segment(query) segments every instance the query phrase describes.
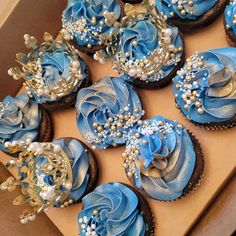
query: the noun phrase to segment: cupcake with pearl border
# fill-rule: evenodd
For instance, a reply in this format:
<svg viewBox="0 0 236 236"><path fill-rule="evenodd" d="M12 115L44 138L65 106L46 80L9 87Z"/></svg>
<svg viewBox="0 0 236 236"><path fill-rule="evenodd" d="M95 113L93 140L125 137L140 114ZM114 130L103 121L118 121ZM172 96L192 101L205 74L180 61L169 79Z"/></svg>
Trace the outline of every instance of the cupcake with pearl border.
<svg viewBox="0 0 236 236"><path fill-rule="evenodd" d="M156 7L157 11L161 12L167 17L168 21L178 27L182 30L187 31L194 30L198 28L203 26L207 26L216 20L218 17L224 10L228 0L189 0L185 1L179 0L156 0Z"/></svg>
<svg viewBox="0 0 236 236"><path fill-rule="evenodd" d="M107 60L112 60L114 70L119 73L128 75L127 80L136 86L149 89L155 89L164 87L168 85L178 69L184 64L184 54L183 50L184 46L183 39L177 27L172 26L167 24L165 18L162 14L153 14L153 6L149 5L146 0L143 4L145 11L136 10L132 5L126 3L125 10L126 16L122 19L122 23L118 24L114 19L110 19L110 24L114 24L115 28L109 37L103 38L107 46L106 51L102 50L98 51L94 56L94 59L102 63Z"/></svg>
<svg viewBox="0 0 236 236"><path fill-rule="evenodd" d="M83 0L79 1L75 0L68 0L67 6L62 15L62 31L66 40L73 40L76 44L79 50L92 56L96 51L102 49L103 45L99 38L100 35L104 34L108 34L111 30L111 25L107 24L107 22L104 16L108 12L112 12L112 17L118 20L122 17L123 13L122 5L120 0L95 0L97 1L89 0Z"/></svg>
<svg viewBox="0 0 236 236"><path fill-rule="evenodd" d="M105 235L148 236L154 236L154 228L152 220L152 214L148 205L144 198L135 190L129 186L118 182L99 185L94 191L87 195L82 199L83 207L82 211L79 213L78 218L79 232L81 236L94 235Z"/></svg>
<svg viewBox="0 0 236 236"><path fill-rule="evenodd" d="M87 142L91 144L93 149L97 148L100 149L105 149L109 147L121 145L125 143L129 130L135 127L140 121L140 119L144 112L138 95L131 85L123 80L123 76L112 78L106 77L87 88L80 90L77 96L76 111L77 109L77 125L80 132Z"/></svg>
<svg viewBox="0 0 236 236"><path fill-rule="evenodd" d="M0 150L10 155L14 156L7 148L10 142L24 142L29 143L33 141L46 142L51 141L53 137L53 125L49 113L39 105L36 101L31 99L27 94L23 93L15 97L7 96L0 104Z"/></svg>
<svg viewBox="0 0 236 236"><path fill-rule="evenodd" d="M162 201L173 201L183 197L190 193L198 184L203 173L204 165L203 155L199 144L196 138L180 123L158 116L151 119L143 121L143 124L132 130L126 143L126 147L125 151L122 155L124 160L124 168L128 178L134 187L135 187L144 194L154 199Z"/></svg>
<svg viewBox="0 0 236 236"><path fill-rule="evenodd" d="M231 0L230 2L225 9L224 14L224 25L227 37L228 40L230 44L235 45L236 45L236 2L235 0Z"/></svg>
<svg viewBox="0 0 236 236"><path fill-rule="evenodd" d="M23 194L14 199L14 205L22 205L28 203L33 206L31 210L25 210L21 216L20 214L20 222L24 224L35 219L36 218L36 214L54 207L58 207L63 208L75 203L80 202L83 196L92 191L95 185L97 177L97 168L96 161L92 153L88 150L86 146L78 140L73 138L62 138L52 142L42 142L44 143L33 142L29 144L20 142L15 143L13 142L8 145L8 150L14 153L19 152L19 157L17 161L11 160L6 164L6 167L16 169L18 174L15 180L12 176L0 185L0 189L3 190L13 191L18 184L21 188Z"/></svg>
<svg viewBox="0 0 236 236"><path fill-rule="evenodd" d="M23 84L30 96L34 98L37 102L47 109L52 110L74 107L78 90L89 85L89 75L88 68L84 61L80 57L77 50L63 39L61 34L55 39L48 33L44 33L44 42L39 46L35 37L27 34L24 37L26 47L31 50L29 54L20 53L16 54L17 62L22 66L21 70L19 67L11 67L8 72L16 80L23 78L24 82Z"/></svg>
<svg viewBox="0 0 236 236"><path fill-rule="evenodd" d="M225 129L234 127L236 123L236 81L235 77L236 69L236 48L226 48L216 49L204 52L197 53L189 58L183 68L178 71L177 75L174 79L173 91L175 96L176 105L181 111L187 119L196 125L212 130L219 129Z"/></svg>

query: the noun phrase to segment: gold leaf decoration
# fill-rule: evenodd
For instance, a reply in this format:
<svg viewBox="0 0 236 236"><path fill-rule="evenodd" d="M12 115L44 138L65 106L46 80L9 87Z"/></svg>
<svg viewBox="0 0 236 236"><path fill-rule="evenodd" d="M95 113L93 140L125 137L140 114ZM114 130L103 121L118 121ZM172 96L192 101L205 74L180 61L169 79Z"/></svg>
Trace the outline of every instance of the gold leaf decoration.
<svg viewBox="0 0 236 236"><path fill-rule="evenodd" d="M22 195L19 195L21 196L16 197L13 202L13 205L22 205L28 202L28 198L26 196Z"/></svg>
<svg viewBox="0 0 236 236"><path fill-rule="evenodd" d="M45 32L43 37L45 42L49 42L53 41L53 37L50 33L46 32Z"/></svg>

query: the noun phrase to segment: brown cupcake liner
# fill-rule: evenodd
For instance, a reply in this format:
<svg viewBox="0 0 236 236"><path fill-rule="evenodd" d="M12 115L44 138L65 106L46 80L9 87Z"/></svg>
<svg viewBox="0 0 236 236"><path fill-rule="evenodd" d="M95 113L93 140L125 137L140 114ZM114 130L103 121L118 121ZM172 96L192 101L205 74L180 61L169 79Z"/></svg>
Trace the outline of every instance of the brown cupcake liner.
<svg viewBox="0 0 236 236"><path fill-rule="evenodd" d="M177 71L181 69L183 66L185 62L185 47L184 38L182 32L179 31L180 36L183 43L183 51L181 56L181 60L178 63L170 73L168 76L158 81L154 82L149 82L143 81L139 79L136 79L131 83L135 86L140 88L152 90L156 89L160 89L165 87L169 85L172 81L173 77L176 75Z"/></svg>
<svg viewBox="0 0 236 236"><path fill-rule="evenodd" d="M226 25L227 25L225 20L225 16L224 18L224 29L226 34L226 38L230 46L231 46L235 47L236 45L236 35L234 34L232 29L227 29Z"/></svg>
<svg viewBox="0 0 236 236"><path fill-rule="evenodd" d="M232 128L236 126L236 116L228 121L226 122L215 122L203 124L193 121L187 118L185 114L184 114L180 108L176 108L180 110L180 112L182 115L184 117L191 123L198 127L203 128L209 131L211 131L226 130Z"/></svg>
<svg viewBox="0 0 236 236"><path fill-rule="evenodd" d="M140 189L136 187L134 181L132 177L131 178L127 176L133 187L143 195L157 201L164 202L173 202L177 200L181 199L188 195L194 190L198 187L203 179L204 170L205 166L204 158L201 146L197 139L191 132L187 130L193 144L194 150L196 154L196 161L195 165L194 170L188 184L186 186L183 190L183 192L181 196L175 199L171 200L161 200L151 197L144 189Z"/></svg>
<svg viewBox="0 0 236 236"><path fill-rule="evenodd" d="M77 94L80 89L90 86L92 82L91 81L90 79L91 75L88 65L85 62L85 61L80 58L85 64L86 66L86 72L87 76L82 82L78 89L70 94L65 96L62 98L56 101L43 103L42 106L44 108L50 111L53 111L61 109L65 109L74 108L76 103Z"/></svg>
<svg viewBox="0 0 236 236"><path fill-rule="evenodd" d="M89 56L93 56L96 52L102 49L104 49L107 47L104 45L92 45L91 49L86 46L81 46L77 44L73 41L71 43L80 51L83 53L84 53ZM121 7L121 14L120 19L122 19L124 15L124 2L123 4L122 0L118 0L119 3Z"/></svg>
<svg viewBox="0 0 236 236"><path fill-rule="evenodd" d="M77 140L78 141L83 145L86 150L87 148L89 159L89 179L87 187L84 193L78 201L74 201L71 205L76 204L81 202L83 197L89 193L93 191L96 186L98 178L98 174L99 174L97 161L92 151L80 140L76 138L68 137L59 138L65 140L65 142L69 142L73 139Z"/></svg>
<svg viewBox="0 0 236 236"><path fill-rule="evenodd" d="M215 6L207 11L206 13L199 17L198 18L197 20L183 20L176 18L174 18L168 19L168 21L182 29L182 30L186 32L198 29L200 27L206 27L208 26L215 21L224 10L228 2L228 0L218 0Z"/></svg>

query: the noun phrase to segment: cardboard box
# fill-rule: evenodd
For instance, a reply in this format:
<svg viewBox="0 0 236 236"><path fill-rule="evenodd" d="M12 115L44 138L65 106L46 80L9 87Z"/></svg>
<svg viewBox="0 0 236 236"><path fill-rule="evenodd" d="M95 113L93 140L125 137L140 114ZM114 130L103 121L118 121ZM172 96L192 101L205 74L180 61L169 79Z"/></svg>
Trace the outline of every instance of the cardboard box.
<svg viewBox="0 0 236 236"><path fill-rule="evenodd" d="M206 165L204 179L199 188L184 199L168 203L147 199L152 209L156 226L155 231L155 235L166 236L172 235L179 236L186 234L211 202L235 170L236 165L235 152L235 146L236 134L235 129L223 131L207 131L190 124L180 113L175 107L174 98L171 85L163 89L151 91L140 89L138 91L143 104L143 107L146 112L145 118L149 118L157 115L162 115L170 119L177 120L187 126L198 138L202 146L205 157ZM0 30L1 37L0 42L3 46L3 52L0 56L1 63L1 77L7 78L6 71L10 66L14 64L15 53L23 50L23 33L32 33L38 37L42 35L44 31L56 33L60 26L60 18L65 2L54 0L47 1L43 0L32 1L30 0L17 1L18 3L12 13ZM186 49L186 56L192 55L195 51L199 51L228 46L223 27L223 20L221 16L215 23L208 27L193 33L185 35ZM125 175L123 168L121 154L125 147L119 147L106 150L95 150L94 152L98 160L100 171L99 184L108 182L117 181L129 183ZM65 236L78 235L77 218L78 213L82 207L80 203L64 209L52 209L46 213L49 217ZM76 113L74 109L52 112L53 119L55 126L55 138L70 136L78 138L84 141L76 126ZM82 55L90 67L93 81L99 80L104 76L111 76L116 75L111 68L111 63L100 65L88 56ZM12 92L20 85L16 82L10 82L5 80L1 82L1 97L4 97L6 93L3 88L10 88L7 93ZM1 153L0 159L4 164L9 158Z"/></svg>

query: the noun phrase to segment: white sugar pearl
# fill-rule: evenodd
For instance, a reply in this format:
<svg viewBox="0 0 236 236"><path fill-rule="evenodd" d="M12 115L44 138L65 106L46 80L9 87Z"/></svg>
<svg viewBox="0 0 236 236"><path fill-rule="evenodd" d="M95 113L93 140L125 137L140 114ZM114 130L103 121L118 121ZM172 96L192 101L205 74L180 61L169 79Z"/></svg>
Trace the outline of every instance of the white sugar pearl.
<svg viewBox="0 0 236 236"><path fill-rule="evenodd" d="M97 228L96 227L96 224L92 224L91 227L93 229Z"/></svg>
<svg viewBox="0 0 236 236"><path fill-rule="evenodd" d="M66 189L70 190L72 188L72 184L70 183L66 183L65 186Z"/></svg>
<svg viewBox="0 0 236 236"><path fill-rule="evenodd" d="M87 223L88 219L88 217L86 216L83 217L84 223Z"/></svg>
<svg viewBox="0 0 236 236"><path fill-rule="evenodd" d="M54 149L54 152L59 152L61 149L60 145L55 145L53 149Z"/></svg>
<svg viewBox="0 0 236 236"><path fill-rule="evenodd" d="M80 67L80 65L79 61L73 61L72 64L72 66L76 68Z"/></svg>
<svg viewBox="0 0 236 236"><path fill-rule="evenodd" d="M24 217L25 218L20 219L20 223L22 224L26 224L28 222L28 218Z"/></svg>
<svg viewBox="0 0 236 236"><path fill-rule="evenodd" d="M30 215L29 218L30 221L34 221L36 219L36 215L34 214L32 215Z"/></svg>
<svg viewBox="0 0 236 236"><path fill-rule="evenodd" d="M83 219L81 218L79 218L79 223L82 223L83 221Z"/></svg>

